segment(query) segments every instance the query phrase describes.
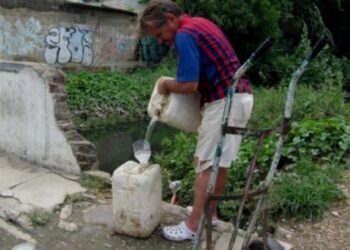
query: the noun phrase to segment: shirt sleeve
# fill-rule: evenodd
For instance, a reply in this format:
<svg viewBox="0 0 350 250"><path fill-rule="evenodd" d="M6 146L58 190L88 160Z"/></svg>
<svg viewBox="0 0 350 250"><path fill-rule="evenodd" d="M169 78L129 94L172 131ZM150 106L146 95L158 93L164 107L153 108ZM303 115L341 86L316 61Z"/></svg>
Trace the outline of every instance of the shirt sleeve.
<svg viewBox="0 0 350 250"><path fill-rule="evenodd" d="M193 37L186 33L182 32L177 32L175 39L176 49L179 59L178 58L177 80L178 82L199 81L200 75L200 55L198 45L196 41Z"/></svg>

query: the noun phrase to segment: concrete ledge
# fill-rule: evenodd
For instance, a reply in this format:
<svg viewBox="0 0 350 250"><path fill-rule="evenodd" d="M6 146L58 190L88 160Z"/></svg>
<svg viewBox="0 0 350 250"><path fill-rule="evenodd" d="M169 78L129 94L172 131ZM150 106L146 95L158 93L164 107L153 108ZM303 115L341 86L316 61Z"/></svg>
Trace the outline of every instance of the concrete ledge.
<svg viewBox="0 0 350 250"><path fill-rule="evenodd" d="M75 174L79 174L81 171L97 169L98 163L98 159L96 149L94 145L79 134L71 119L71 115L68 108L67 101L67 93L65 88L66 78L63 72L45 64L29 63L19 63L0 61L0 78L2 82L0 86L0 131L1 138L0 145L0 150L16 155L31 162L53 169L61 170Z"/></svg>

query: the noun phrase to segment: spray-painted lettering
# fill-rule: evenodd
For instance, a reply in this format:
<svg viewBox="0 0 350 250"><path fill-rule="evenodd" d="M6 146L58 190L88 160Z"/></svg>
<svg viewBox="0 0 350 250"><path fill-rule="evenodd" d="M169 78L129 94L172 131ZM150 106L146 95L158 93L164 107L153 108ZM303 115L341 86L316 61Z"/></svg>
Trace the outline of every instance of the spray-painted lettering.
<svg viewBox="0 0 350 250"><path fill-rule="evenodd" d="M54 27L49 30L48 34L45 39L46 45L45 54L44 56L47 63L52 64L57 63L61 64L65 64L69 62L78 63L87 66L92 64L94 58L93 49L93 33L87 30L81 29L78 27Z"/></svg>

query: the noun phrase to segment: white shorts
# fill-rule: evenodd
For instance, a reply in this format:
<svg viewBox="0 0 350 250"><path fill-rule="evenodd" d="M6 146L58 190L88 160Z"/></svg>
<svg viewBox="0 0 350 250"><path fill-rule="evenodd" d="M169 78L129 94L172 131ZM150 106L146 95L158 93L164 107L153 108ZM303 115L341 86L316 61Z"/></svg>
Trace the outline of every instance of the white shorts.
<svg viewBox="0 0 350 250"><path fill-rule="evenodd" d="M201 112L203 117L200 125L198 129L198 138L195 155L198 159L198 163L196 167L196 173L199 173L213 165L215 154L221 135L221 125L226 98L224 99L218 100L204 105ZM253 107L253 95L247 93L239 94L238 93L233 95L233 99L227 125L244 128L247 124L250 118ZM226 134L219 166L226 168L230 167L232 161L236 159L238 154L242 136L238 135Z"/></svg>

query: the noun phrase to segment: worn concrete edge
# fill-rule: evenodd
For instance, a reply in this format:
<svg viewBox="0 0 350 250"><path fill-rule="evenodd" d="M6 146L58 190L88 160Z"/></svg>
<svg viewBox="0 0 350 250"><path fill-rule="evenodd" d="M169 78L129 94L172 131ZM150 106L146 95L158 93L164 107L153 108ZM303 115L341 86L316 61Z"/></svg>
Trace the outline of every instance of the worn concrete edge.
<svg viewBox="0 0 350 250"><path fill-rule="evenodd" d="M0 227L2 228L15 237L19 239L24 240L32 244L37 244L37 241L34 239L29 235L24 233L18 229L16 227L9 224L7 222L0 218Z"/></svg>
<svg viewBox="0 0 350 250"><path fill-rule="evenodd" d="M35 71L38 76L43 78L48 87L48 91L52 96L54 103L54 114L58 128L62 132L71 148L72 152L81 171L94 170L98 169L99 162L97 154L97 150L95 146L78 132L77 128L71 119L72 115L68 107L66 86L67 78L63 71L55 67L43 63L25 62L19 62L4 60L0 60L0 71L14 73L18 73L26 68L30 68ZM73 174L79 174L78 172Z"/></svg>

